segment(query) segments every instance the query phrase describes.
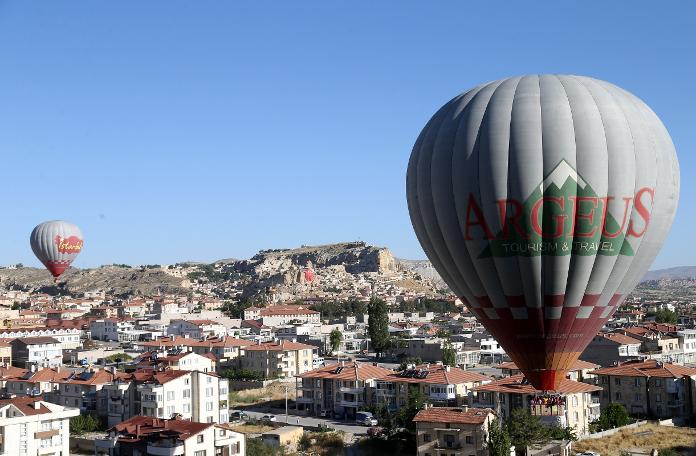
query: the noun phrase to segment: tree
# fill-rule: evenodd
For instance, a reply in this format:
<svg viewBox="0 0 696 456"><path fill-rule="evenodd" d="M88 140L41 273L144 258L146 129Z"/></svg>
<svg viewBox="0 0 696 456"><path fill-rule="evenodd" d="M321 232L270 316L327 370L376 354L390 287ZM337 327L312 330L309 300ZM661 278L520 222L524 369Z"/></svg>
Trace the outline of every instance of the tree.
<svg viewBox="0 0 696 456"><path fill-rule="evenodd" d="M539 417L531 415L530 411L520 408L513 410L505 426L506 431L510 437L512 443L518 450L525 450L528 446L536 444L544 444L550 440L549 433L547 427L543 425Z"/></svg>
<svg viewBox="0 0 696 456"><path fill-rule="evenodd" d="M422 364L423 362L421 358L419 357L407 357L402 360L402 361L398 369L396 370L402 371L407 369L407 366L411 364L417 366Z"/></svg>
<svg viewBox="0 0 696 456"><path fill-rule="evenodd" d="M251 439L247 439L246 444L246 452L247 456L275 456L279 454L282 454L282 450L278 448L275 448L265 443L259 438L253 438Z"/></svg>
<svg viewBox="0 0 696 456"><path fill-rule="evenodd" d="M87 432L102 431L107 430L104 421L98 417L92 414L82 414L69 419L69 425L71 434L77 435L81 435Z"/></svg>
<svg viewBox="0 0 696 456"><path fill-rule="evenodd" d="M11 308L11 310L20 310L21 308L21 303L15 301L12 305Z"/></svg>
<svg viewBox="0 0 696 456"><path fill-rule="evenodd" d="M658 323L676 324L678 317L676 313L668 309L658 309L655 313L655 321Z"/></svg>
<svg viewBox="0 0 696 456"><path fill-rule="evenodd" d="M341 343L343 339L343 334L337 329L333 329L335 330L332 330L329 336L330 345L331 349L331 352L337 351L340 347Z"/></svg>
<svg viewBox="0 0 696 456"><path fill-rule="evenodd" d="M388 325L388 311L386 303L380 299L373 298L368 305L369 324L368 325L368 333L373 350L375 351L378 357L380 357L388 347L389 338Z"/></svg>
<svg viewBox="0 0 696 456"><path fill-rule="evenodd" d="M456 351L449 340L446 340L443 346L442 350L443 364L447 366L456 366Z"/></svg>
<svg viewBox="0 0 696 456"><path fill-rule="evenodd" d="M618 403L610 403L606 408L601 411L600 418L595 424L598 431L601 431L618 427L624 426L631 423L631 419L628 414L624 406Z"/></svg>
<svg viewBox="0 0 696 456"><path fill-rule="evenodd" d="M488 433L488 451L490 456L509 456L512 443L510 436L498 420L495 420L489 424Z"/></svg>
<svg viewBox="0 0 696 456"><path fill-rule="evenodd" d="M413 423L413 419L418 412L423 408L426 402L426 398L418 386L409 389L407 404L397 412L396 421L401 426L411 430L415 430L415 423Z"/></svg>

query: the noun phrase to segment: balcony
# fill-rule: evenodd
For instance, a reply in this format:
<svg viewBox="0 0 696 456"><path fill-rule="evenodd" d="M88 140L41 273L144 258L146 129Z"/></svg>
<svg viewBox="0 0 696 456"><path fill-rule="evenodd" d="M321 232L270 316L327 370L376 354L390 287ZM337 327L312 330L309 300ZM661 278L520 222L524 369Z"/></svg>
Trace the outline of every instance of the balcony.
<svg viewBox="0 0 696 456"><path fill-rule="evenodd" d="M185 454L184 444L182 442L173 445L169 444L160 445L156 444L151 444L147 445L147 454L155 456L179 456Z"/></svg>
<svg viewBox="0 0 696 456"><path fill-rule="evenodd" d="M339 406L348 407L358 407L363 405L363 402L360 400L355 400L351 401L347 400L339 400L338 403Z"/></svg>
<svg viewBox="0 0 696 456"><path fill-rule="evenodd" d="M684 405L684 401L682 400L668 400L667 403L667 407L670 408L680 408Z"/></svg>
<svg viewBox="0 0 696 456"><path fill-rule="evenodd" d="M35 439L39 440L40 439L46 439L60 434L60 429L50 429L52 430L40 431L35 432Z"/></svg>
<svg viewBox="0 0 696 456"><path fill-rule="evenodd" d="M313 403L315 398L309 397L300 396L296 398L296 402L299 403Z"/></svg>
<svg viewBox="0 0 696 456"><path fill-rule="evenodd" d="M456 399L456 394L454 393L436 393L430 392L429 394L429 398L433 400L439 401L450 400Z"/></svg>
<svg viewBox="0 0 696 456"><path fill-rule="evenodd" d="M340 393L357 394L361 394L365 391L363 387L341 387L338 389Z"/></svg>
<svg viewBox="0 0 696 456"><path fill-rule="evenodd" d="M396 395L396 390L394 389L378 389L377 388L376 393L378 396L385 396L392 397Z"/></svg>

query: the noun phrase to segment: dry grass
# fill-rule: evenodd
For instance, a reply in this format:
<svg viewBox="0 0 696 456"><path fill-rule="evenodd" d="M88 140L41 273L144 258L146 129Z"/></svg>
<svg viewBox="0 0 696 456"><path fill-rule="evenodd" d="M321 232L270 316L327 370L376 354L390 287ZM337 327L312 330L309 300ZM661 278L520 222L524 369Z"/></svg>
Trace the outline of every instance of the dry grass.
<svg viewBox="0 0 696 456"><path fill-rule="evenodd" d="M250 389L230 392L230 403L232 406L239 405L252 405L271 401L284 400L285 396L285 390L281 383L275 382L263 388ZM288 391L288 400L295 400L295 385L285 383L289 386Z"/></svg>
<svg viewBox="0 0 696 456"><path fill-rule="evenodd" d="M258 424L242 423L244 424L232 425L230 426L236 431L245 434L262 434L266 432L270 431L274 429L274 427L268 425Z"/></svg>
<svg viewBox="0 0 696 456"><path fill-rule="evenodd" d="M649 424L638 427L622 430L613 435L598 439L589 439L577 442L573 446L573 452L594 451L599 453L603 456L618 456L623 451L629 451L635 449L640 449L648 452L653 448L661 449L674 448L686 455L696 454L694 450L696 446L696 429L678 427L660 426L653 424Z"/></svg>

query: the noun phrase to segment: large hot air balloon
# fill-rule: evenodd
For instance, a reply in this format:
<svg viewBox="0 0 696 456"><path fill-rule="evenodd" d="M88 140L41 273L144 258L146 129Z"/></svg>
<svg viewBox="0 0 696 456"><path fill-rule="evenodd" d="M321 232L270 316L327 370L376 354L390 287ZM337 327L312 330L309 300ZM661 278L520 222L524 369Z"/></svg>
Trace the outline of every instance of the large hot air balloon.
<svg viewBox="0 0 696 456"><path fill-rule="evenodd" d="M648 269L669 231L676 209L679 190L679 167L669 134L654 112L637 97L610 83L580 76L532 75L490 82L463 93L446 104L430 120L417 139L410 158L407 175L407 198L412 223L423 249L444 280L494 336L536 389L554 391L570 367Z"/></svg>
<svg viewBox="0 0 696 456"><path fill-rule="evenodd" d="M32 250L37 257L45 266L49 270L56 280L70 265L80 252L83 246L83 238L80 229L74 224L64 221L49 221L37 225L33 230L30 237L30 242Z"/></svg>

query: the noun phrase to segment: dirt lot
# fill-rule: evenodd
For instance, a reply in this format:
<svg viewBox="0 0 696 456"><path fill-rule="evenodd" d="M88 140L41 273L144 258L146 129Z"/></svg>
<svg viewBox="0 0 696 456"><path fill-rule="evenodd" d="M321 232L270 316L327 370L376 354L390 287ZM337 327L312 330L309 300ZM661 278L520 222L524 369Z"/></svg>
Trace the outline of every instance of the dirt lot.
<svg viewBox="0 0 696 456"><path fill-rule="evenodd" d="M673 449L679 454L692 456L696 456L696 429L678 427L660 426L653 424L649 424L642 426L623 430L613 435L599 439L589 439L573 443L573 453L588 451L594 451L604 456L618 456L624 451L637 454L649 454L652 448L657 448L658 450Z"/></svg>
<svg viewBox="0 0 696 456"><path fill-rule="evenodd" d="M230 406L237 406L252 405L274 401L285 400L285 390L284 385L288 385L288 400L295 400L295 384L282 384L278 382L275 382L264 388L250 389L230 392Z"/></svg>

